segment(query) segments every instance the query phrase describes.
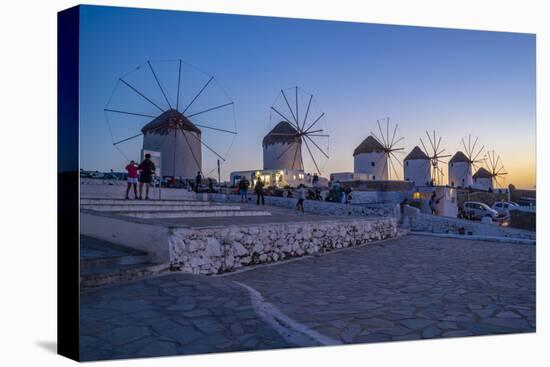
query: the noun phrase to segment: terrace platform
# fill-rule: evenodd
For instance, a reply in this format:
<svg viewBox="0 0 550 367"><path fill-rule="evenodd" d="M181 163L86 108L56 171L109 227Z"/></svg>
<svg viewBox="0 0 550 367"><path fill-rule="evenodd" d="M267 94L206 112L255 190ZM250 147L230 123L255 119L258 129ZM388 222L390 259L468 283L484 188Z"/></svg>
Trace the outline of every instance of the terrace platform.
<svg viewBox="0 0 550 367"><path fill-rule="evenodd" d="M105 198L82 198L81 203L81 234L112 243L137 249L151 254L153 262L174 265L192 273L214 274L233 270L243 266L271 262L315 252L358 245L381 238L394 237L397 233L395 218L363 217L301 213L296 210L280 207L228 202L221 203L190 200L158 200L140 201Z"/></svg>

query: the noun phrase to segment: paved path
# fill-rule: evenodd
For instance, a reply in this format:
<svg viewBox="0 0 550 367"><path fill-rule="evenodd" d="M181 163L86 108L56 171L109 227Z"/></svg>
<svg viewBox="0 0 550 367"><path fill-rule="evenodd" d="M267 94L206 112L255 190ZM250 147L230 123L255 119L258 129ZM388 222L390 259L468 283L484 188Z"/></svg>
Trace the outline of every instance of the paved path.
<svg viewBox="0 0 550 367"><path fill-rule="evenodd" d="M251 304L249 293L242 287L226 279L182 274L172 274L163 276L86 292L81 295L81 359L86 360L129 358L168 355L174 355L251 350L270 349L295 346L285 340L257 314Z"/></svg>
<svg viewBox="0 0 550 367"><path fill-rule="evenodd" d="M177 273L91 291L81 294L81 357L86 360L267 349L309 345L312 338L325 344L352 343L525 332L535 332L535 246L519 245L419 236L406 236L401 238L296 261L261 267L220 277L199 276ZM298 331L292 335L285 334L289 328ZM248 290L239 283L252 288L252 301ZM269 322L269 318L285 325L275 325Z"/></svg>
<svg viewBox="0 0 550 367"><path fill-rule="evenodd" d="M377 342L382 341L524 332L535 332L535 247L531 246L437 238L422 236L406 236L401 238L327 255L231 275L225 278L242 282L260 292L266 300L297 321L322 334L345 343Z"/></svg>

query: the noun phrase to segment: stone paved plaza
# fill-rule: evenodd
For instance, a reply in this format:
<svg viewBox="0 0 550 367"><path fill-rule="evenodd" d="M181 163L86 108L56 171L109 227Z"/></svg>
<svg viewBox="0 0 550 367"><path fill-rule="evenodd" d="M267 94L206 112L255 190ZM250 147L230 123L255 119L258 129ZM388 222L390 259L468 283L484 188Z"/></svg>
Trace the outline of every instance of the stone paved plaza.
<svg viewBox="0 0 550 367"><path fill-rule="evenodd" d="M320 344L355 343L527 332L535 332L535 246L410 235L364 246L267 266L262 266L223 276L205 276L176 273L85 292L81 295L81 352L84 360L266 349ZM310 336L319 342L309 343L306 338L293 338L285 334L264 315L274 310L290 320L285 327ZM251 289L261 294L260 307L257 298L251 297Z"/></svg>

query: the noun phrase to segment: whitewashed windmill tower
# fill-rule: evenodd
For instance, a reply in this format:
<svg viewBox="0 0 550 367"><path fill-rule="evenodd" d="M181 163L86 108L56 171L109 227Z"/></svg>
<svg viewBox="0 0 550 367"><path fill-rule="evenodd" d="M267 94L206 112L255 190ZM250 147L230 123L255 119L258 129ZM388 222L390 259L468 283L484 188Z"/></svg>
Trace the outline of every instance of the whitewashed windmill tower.
<svg viewBox="0 0 550 367"><path fill-rule="evenodd" d="M477 171L472 177L473 181L473 185L477 188L488 190L493 188L493 181L491 173L486 169L484 167L480 167Z"/></svg>
<svg viewBox="0 0 550 367"><path fill-rule="evenodd" d="M466 188L472 185L473 181L472 176L472 168L469 160L467 156L461 151L457 151L450 160L448 164L448 180L450 187L462 188Z"/></svg>
<svg viewBox="0 0 550 367"><path fill-rule="evenodd" d="M308 93L297 86L281 91L271 108L272 113L270 120L279 121L263 139L262 143L263 151L263 165L265 170L295 170L304 171L308 165L312 164L315 172L321 176L321 168L318 162L325 158L328 159L328 136L323 126L325 113L321 111L312 94ZM307 153L305 163L302 148L304 146Z"/></svg>
<svg viewBox="0 0 550 367"><path fill-rule="evenodd" d="M193 177L201 170L202 164L201 137L201 130L182 114L176 110L168 110L143 127L141 130L143 134L143 150L161 151L163 175L177 177Z"/></svg>
<svg viewBox="0 0 550 367"><path fill-rule="evenodd" d="M302 151L302 139L297 130L289 122L281 121L264 137L262 142L263 150L263 168L266 170L303 170Z"/></svg>
<svg viewBox="0 0 550 367"><path fill-rule="evenodd" d="M451 187L462 188L467 188L473 184L473 173L477 168L479 164L484 161L478 158L484 149L484 145L478 150L476 152L476 147L478 140L477 136L473 144L472 143L471 135L468 136L468 144L467 146L464 139L460 140L464 150L464 152L458 150L449 162L448 167L449 182L448 182Z"/></svg>
<svg viewBox="0 0 550 367"><path fill-rule="evenodd" d="M354 173L361 173L371 175L373 180L384 180L395 179L399 176L394 164L395 163L402 165L396 154L403 153L404 148L397 147L399 142L405 138L396 136L398 125L396 124L392 130L390 126L389 118L386 118L386 128L385 134L378 119L377 124L380 134L380 138L373 132L362 141L360 145L356 147L353 153L354 159Z"/></svg>
<svg viewBox="0 0 550 367"><path fill-rule="evenodd" d="M427 185L431 182L432 178L431 173L431 167L430 158L416 145L411 152L404 158L404 162L403 166L404 170L404 180L412 182L416 186L422 186Z"/></svg>

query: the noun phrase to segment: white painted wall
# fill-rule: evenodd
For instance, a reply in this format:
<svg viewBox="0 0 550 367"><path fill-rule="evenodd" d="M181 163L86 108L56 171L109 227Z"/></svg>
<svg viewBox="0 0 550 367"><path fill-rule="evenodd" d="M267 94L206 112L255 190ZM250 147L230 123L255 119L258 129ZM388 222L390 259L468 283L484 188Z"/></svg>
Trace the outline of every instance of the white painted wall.
<svg viewBox="0 0 550 367"><path fill-rule="evenodd" d="M263 164L265 170L303 170L303 163L302 158L301 143L292 143L292 145L289 149L289 144L276 143L278 144L270 144L263 147Z"/></svg>
<svg viewBox="0 0 550 367"><path fill-rule="evenodd" d="M413 159L411 160L405 160L403 164L404 174L404 179L407 181L413 182L415 186L424 186L431 181L431 165L429 160L417 159Z"/></svg>
<svg viewBox="0 0 550 367"><path fill-rule="evenodd" d="M448 163L448 184L452 187L462 187L464 188L472 185L473 182L472 177L472 172L471 165L467 162L457 162L453 163Z"/></svg>
<svg viewBox="0 0 550 367"><path fill-rule="evenodd" d="M354 157L354 173L363 173L373 175L373 180L388 180L388 165L386 155L382 152L374 152L370 153L363 153L359 154Z"/></svg>

